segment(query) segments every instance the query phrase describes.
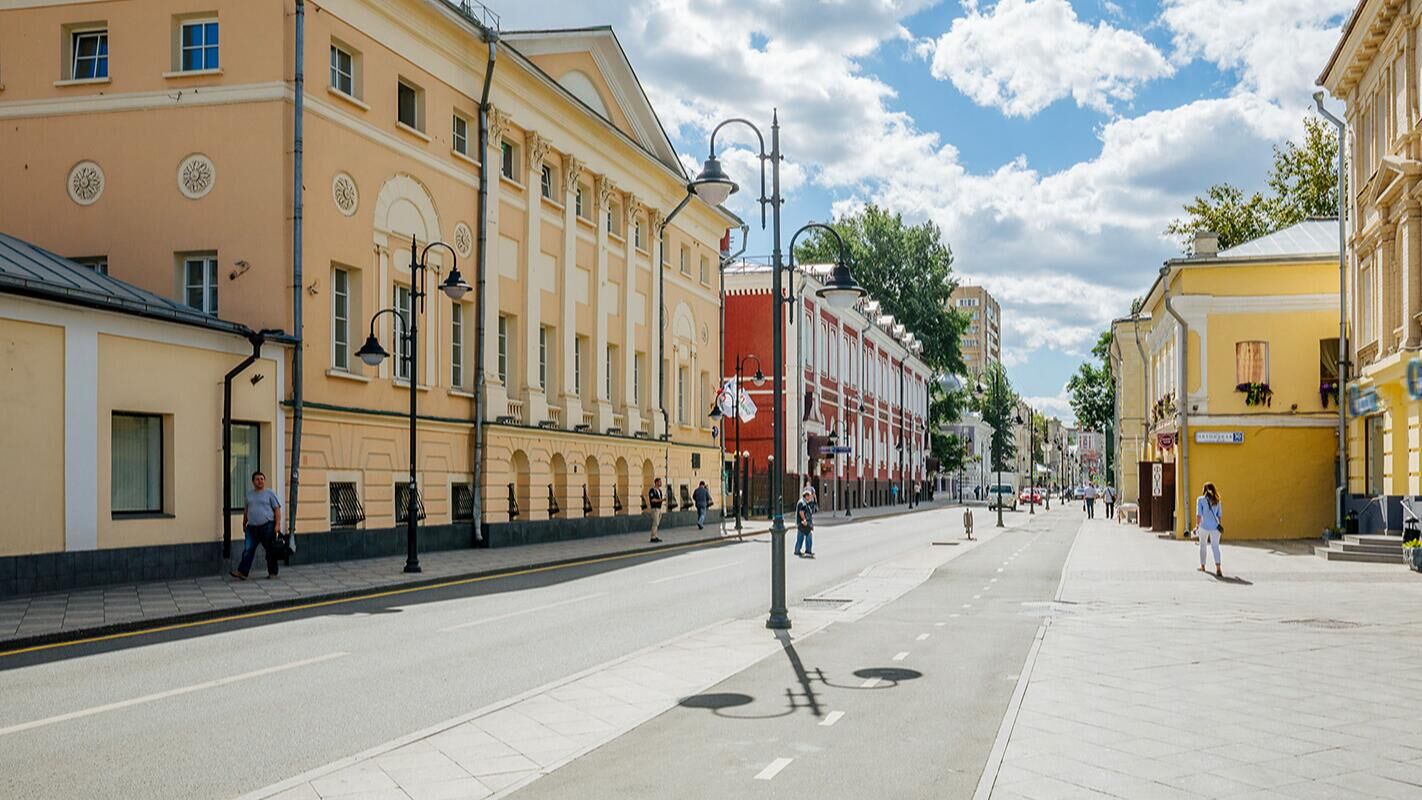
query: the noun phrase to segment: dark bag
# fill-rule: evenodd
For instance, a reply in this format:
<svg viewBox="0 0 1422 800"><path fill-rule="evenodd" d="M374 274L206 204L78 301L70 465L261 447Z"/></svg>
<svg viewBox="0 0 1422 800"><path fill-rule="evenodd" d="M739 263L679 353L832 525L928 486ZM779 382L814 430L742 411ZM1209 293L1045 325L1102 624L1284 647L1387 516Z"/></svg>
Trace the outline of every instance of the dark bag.
<svg viewBox="0 0 1422 800"><path fill-rule="evenodd" d="M651 508L656 509L662 508L663 504L663 495L661 491L654 487L648 491L648 497Z"/></svg>
<svg viewBox="0 0 1422 800"><path fill-rule="evenodd" d="M294 552L294 548L292 547L289 534L278 534L272 540L270 545L273 557L278 560L289 559Z"/></svg>

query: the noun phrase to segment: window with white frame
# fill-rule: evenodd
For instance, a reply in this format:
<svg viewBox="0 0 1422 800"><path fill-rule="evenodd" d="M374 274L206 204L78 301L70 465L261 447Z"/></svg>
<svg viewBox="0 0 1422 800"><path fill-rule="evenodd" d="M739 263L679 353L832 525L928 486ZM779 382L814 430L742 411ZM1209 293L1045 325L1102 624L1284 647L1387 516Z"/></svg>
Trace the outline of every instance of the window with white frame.
<svg viewBox="0 0 1422 800"><path fill-rule="evenodd" d="M71 30L69 35L70 57L68 78L74 80L101 80L109 77L109 54L108 31L104 26L99 28L75 29Z"/></svg>
<svg viewBox="0 0 1422 800"><path fill-rule="evenodd" d="M407 335L407 326L412 317L412 299L410 287L397 285L394 289L394 306L398 312L399 319L392 317L392 336L395 346L395 377L401 380L409 381L411 376L411 364L409 343Z"/></svg>
<svg viewBox="0 0 1422 800"><path fill-rule="evenodd" d="M583 391L583 358L586 342L586 337L576 336L574 343L574 393L581 398Z"/></svg>
<svg viewBox="0 0 1422 800"><path fill-rule="evenodd" d="M69 259L84 266L97 273L107 275L108 273L108 260L107 256L95 256L91 257L76 257Z"/></svg>
<svg viewBox="0 0 1422 800"><path fill-rule="evenodd" d="M703 284L709 285L710 279L709 258L703 254L699 259L699 281Z"/></svg>
<svg viewBox="0 0 1422 800"><path fill-rule="evenodd" d="M1269 384L1269 347L1266 341L1243 341L1236 344L1236 385L1253 384Z"/></svg>
<svg viewBox="0 0 1422 800"><path fill-rule="evenodd" d="M540 326L539 331L538 362L538 380L540 390L547 391L548 385L549 351L550 330L548 326Z"/></svg>
<svg viewBox="0 0 1422 800"><path fill-rule="evenodd" d="M633 226L634 230L634 246L639 249L644 249L643 221L639 215L634 220Z"/></svg>
<svg viewBox="0 0 1422 800"><path fill-rule="evenodd" d="M179 58L178 70L185 72L216 70L220 68L219 47L219 24L216 18L184 20L180 25Z"/></svg>
<svg viewBox="0 0 1422 800"><path fill-rule="evenodd" d="M456 388L464 388L464 341L465 333L464 306L458 303L454 303L451 310L451 385Z"/></svg>
<svg viewBox="0 0 1422 800"><path fill-rule="evenodd" d="M397 122L418 131L424 131L424 90L413 83L402 78L397 81Z"/></svg>
<svg viewBox="0 0 1422 800"><path fill-rule="evenodd" d="M332 366L336 369L345 371L350 369L350 341L351 299L350 272L343 268L334 268L332 274L332 303L333 337Z"/></svg>
<svg viewBox="0 0 1422 800"><path fill-rule="evenodd" d="M506 315L500 314L497 321L497 374L501 383L508 385L509 367L509 319Z"/></svg>
<svg viewBox="0 0 1422 800"><path fill-rule="evenodd" d="M465 156L469 156L469 119L455 112L452 116L452 146L454 151Z"/></svg>
<svg viewBox="0 0 1422 800"><path fill-rule="evenodd" d="M358 99L361 90L359 75L359 54L356 50L333 40L330 46L330 88L341 94Z"/></svg>
<svg viewBox="0 0 1422 800"><path fill-rule="evenodd" d="M642 400L642 377L644 369L645 354L639 352L634 355L632 383L633 404L640 407Z"/></svg>
<svg viewBox="0 0 1422 800"><path fill-rule="evenodd" d="M163 513L164 508L164 458L163 419L160 415L113 412L111 421L111 513L115 515Z"/></svg>
<svg viewBox="0 0 1422 800"><path fill-rule="evenodd" d="M501 176L514 182L518 180L518 147L513 143L504 139L501 143Z"/></svg>
<svg viewBox="0 0 1422 800"><path fill-rule="evenodd" d="M1376 330L1374 308L1374 271L1371 264L1364 264L1359 273L1359 282L1360 286L1357 297L1358 311L1362 345L1366 346L1376 341Z"/></svg>
<svg viewBox="0 0 1422 800"><path fill-rule="evenodd" d="M621 206L614 201L609 201L606 210L606 224L609 235L620 238L622 237L621 218Z"/></svg>
<svg viewBox="0 0 1422 800"><path fill-rule="evenodd" d="M617 348L613 345L607 345L605 355L604 396L610 402L616 402L615 390L615 375L614 366L616 362L616 356Z"/></svg>
<svg viewBox="0 0 1422 800"><path fill-rule="evenodd" d="M193 254L182 257L185 304L195 309L214 316L218 314L218 260L216 254Z"/></svg>
<svg viewBox="0 0 1422 800"><path fill-rule="evenodd" d="M540 174L540 192L542 197L550 200L554 199L554 187L555 183L552 165L545 163L541 165Z"/></svg>
<svg viewBox="0 0 1422 800"><path fill-rule="evenodd" d="M687 400L688 383L689 379L687 366L679 365L677 371L676 402L678 422L683 425L687 425L689 419L688 415Z"/></svg>
<svg viewBox="0 0 1422 800"><path fill-rule="evenodd" d="M679 267L682 274L688 276L691 274L690 269L690 248L685 245L681 245L679 252Z"/></svg>
<svg viewBox="0 0 1422 800"><path fill-rule="evenodd" d="M587 204L585 200L585 193L583 185L580 182L575 189L575 216L585 220L589 218Z"/></svg>

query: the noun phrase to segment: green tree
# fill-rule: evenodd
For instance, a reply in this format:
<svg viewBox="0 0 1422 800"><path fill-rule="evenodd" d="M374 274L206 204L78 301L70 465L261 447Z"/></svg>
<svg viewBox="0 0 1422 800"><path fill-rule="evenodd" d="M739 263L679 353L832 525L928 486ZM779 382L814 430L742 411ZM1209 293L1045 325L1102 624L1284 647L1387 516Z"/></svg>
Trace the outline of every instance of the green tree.
<svg viewBox="0 0 1422 800"><path fill-rule="evenodd" d="M951 433L935 435L931 441L931 457L938 459L940 471L944 474L951 474L959 472L967 466L969 455L967 444L961 437Z"/></svg>
<svg viewBox="0 0 1422 800"><path fill-rule="evenodd" d="M922 360L934 371L961 374L964 369L959 340L968 323L967 316L955 312L948 303L955 284L952 277L952 251L933 222L907 225L900 214L887 211L873 204L836 220L830 225L844 239L854 277L883 308L923 342ZM817 230L796 246L795 258L799 264L835 262L839 253L834 238Z"/></svg>
<svg viewBox="0 0 1422 800"><path fill-rule="evenodd" d="M1167 234L1179 237L1187 250L1196 232L1209 230L1219 234L1221 249L1229 248L1274 232L1312 217L1336 216L1338 212L1336 185L1337 136L1333 128L1317 117L1304 118L1304 138L1302 144L1291 142L1274 148L1273 164L1267 180L1269 194L1255 193L1246 197L1242 190L1228 183L1216 184L1184 206L1185 217L1173 220L1166 229Z"/></svg>
<svg viewBox="0 0 1422 800"><path fill-rule="evenodd" d="M1092 351L1097 363L1090 361L1083 362L1076 373L1069 379L1067 387L1072 408L1079 426L1084 429L1107 432L1113 428L1115 405L1115 384L1110 371L1109 355L1111 343L1111 331L1102 333Z"/></svg>
<svg viewBox="0 0 1422 800"><path fill-rule="evenodd" d="M994 430L990 448L991 470L1012 470L1012 463L1016 456L1016 445L1014 439L1014 426L1018 397L1007 378L1005 369L999 363L990 363L983 373L982 382L983 393L975 399L974 405L985 421Z"/></svg>

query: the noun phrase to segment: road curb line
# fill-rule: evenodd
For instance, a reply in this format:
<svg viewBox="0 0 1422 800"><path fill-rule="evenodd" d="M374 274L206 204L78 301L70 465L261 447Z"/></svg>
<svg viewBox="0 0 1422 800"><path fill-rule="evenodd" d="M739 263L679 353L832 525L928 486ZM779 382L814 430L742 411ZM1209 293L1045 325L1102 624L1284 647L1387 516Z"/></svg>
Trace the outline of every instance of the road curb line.
<svg viewBox="0 0 1422 800"><path fill-rule="evenodd" d="M735 537L715 535L672 544L566 558L464 572L401 583L352 589L167 616L150 620L135 620L82 629L47 633L0 642L0 658L61 647L170 631L196 625L251 619L283 612L309 609L366 599L374 599L418 591L573 566L598 564L610 561L719 543L737 542Z"/></svg>
<svg viewBox="0 0 1422 800"><path fill-rule="evenodd" d="M1048 615L1039 627L1025 660L1016 686L973 796L973 800L988 800L991 795L1031 678L1040 649L1052 619ZM1076 535L1063 565L1053 602L1060 602L1064 590L1067 573L1084 525L1077 527Z"/></svg>

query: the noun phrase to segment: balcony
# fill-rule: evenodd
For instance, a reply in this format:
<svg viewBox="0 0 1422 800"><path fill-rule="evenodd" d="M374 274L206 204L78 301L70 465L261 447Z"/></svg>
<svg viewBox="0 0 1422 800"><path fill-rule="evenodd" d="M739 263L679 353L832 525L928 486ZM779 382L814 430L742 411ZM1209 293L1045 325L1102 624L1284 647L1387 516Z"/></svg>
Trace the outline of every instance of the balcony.
<svg viewBox="0 0 1422 800"><path fill-rule="evenodd" d="M545 427L561 429L563 427L564 409L560 406L553 406L549 405L546 410Z"/></svg>
<svg viewBox="0 0 1422 800"><path fill-rule="evenodd" d="M512 424L527 424L525 409L525 403L520 400L511 399L507 401L507 417Z"/></svg>
<svg viewBox="0 0 1422 800"><path fill-rule="evenodd" d="M596 412L584 411L581 414L581 423L574 429L580 432L587 432L595 430L596 420Z"/></svg>

